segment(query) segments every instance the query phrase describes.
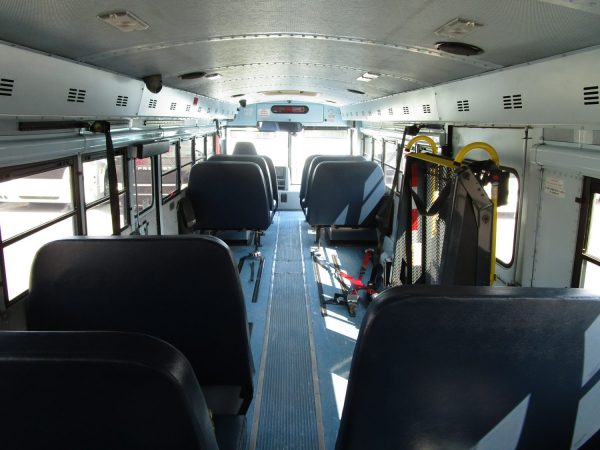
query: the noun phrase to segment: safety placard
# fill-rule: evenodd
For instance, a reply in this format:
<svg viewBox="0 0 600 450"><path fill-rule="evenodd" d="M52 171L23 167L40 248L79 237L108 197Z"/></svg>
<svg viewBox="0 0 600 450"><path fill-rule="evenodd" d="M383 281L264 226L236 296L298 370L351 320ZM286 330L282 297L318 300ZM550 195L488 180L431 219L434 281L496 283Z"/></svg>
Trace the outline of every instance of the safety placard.
<svg viewBox="0 0 600 450"><path fill-rule="evenodd" d="M548 194L552 195L558 198L565 198L565 192L564 179L558 177L550 176L545 178L544 183L544 191Z"/></svg>

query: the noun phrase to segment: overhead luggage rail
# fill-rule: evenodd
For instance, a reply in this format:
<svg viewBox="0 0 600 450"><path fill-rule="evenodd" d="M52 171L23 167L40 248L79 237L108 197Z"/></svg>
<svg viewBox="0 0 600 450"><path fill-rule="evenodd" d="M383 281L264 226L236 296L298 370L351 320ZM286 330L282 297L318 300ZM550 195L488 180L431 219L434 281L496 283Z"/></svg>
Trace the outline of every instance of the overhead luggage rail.
<svg viewBox="0 0 600 450"><path fill-rule="evenodd" d="M408 151L419 141L424 141L431 145L433 154L412 152L406 155L406 162L401 190L401 205L398 217L398 232L392 274L392 285L407 284L491 285L495 280L495 235L499 188L507 176L500 170L497 152L488 144L481 142L469 144L459 151L455 160L437 155L437 145L427 136L417 136L411 140L407 146ZM464 158L472 149L482 149L490 155L490 161L465 162ZM483 188L488 183L492 184L491 199Z"/></svg>

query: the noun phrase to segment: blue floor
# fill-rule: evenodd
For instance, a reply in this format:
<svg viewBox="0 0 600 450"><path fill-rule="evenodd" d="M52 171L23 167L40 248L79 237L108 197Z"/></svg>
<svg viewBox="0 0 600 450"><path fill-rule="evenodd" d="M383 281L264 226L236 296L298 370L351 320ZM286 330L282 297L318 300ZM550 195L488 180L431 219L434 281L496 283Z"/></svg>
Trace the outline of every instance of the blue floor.
<svg viewBox="0 0 600 450"><path fill-rule="evenodd" d="M355 317L350 317L347 308L341 305L327 305L325 317L321 307L315 271L319 269L323 296L328 299L341 290L331 267L337 256L341 269L355 277L358 273L366 245L330 245L323 238L319 249L315 247L315 234L300 211L280 211L263 237L261 250L265 263L257 303L251 303L254 286L248 261L240 274L246 300L248 319L251 324L251 347L255 368L255 396L247 415L248 431L247 441L249 450L294 449L308 449L328 450L334 448L351 360L359 327L368 305L361 300ZM251 245L230 245L237 261L253 249ZM315 264L311 252L316 252L321 265Z"/></svg>

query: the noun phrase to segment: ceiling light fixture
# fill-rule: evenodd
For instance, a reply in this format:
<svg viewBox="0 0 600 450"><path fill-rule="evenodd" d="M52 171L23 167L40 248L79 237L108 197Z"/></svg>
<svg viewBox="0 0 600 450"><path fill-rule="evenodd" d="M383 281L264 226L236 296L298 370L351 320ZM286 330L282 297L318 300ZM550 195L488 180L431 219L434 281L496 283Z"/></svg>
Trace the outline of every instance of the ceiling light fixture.
<svg viewBox="0 0 600 450"><path fill-rule="evenodd" d="M438 35L446 37L459 39L469 34L474 31L478 28L482 27L483 25L471 19L455 18L441 27L437 29L434 33Z"/></svg>
<svg viewBox="0 0 600 450"><path fill-rule="evenodd" d="M222 75L218 73L212 73L210 74L205 75L205 76L206 79L215 80L223 77L222 76Z"/></svg>
<svg viewBox="0 0 600 450"><path fill-rule="evenodd" d="M362 76L363 78L372 79L370 80L379 78L380 75L375 73L367 72L365 72Z"/></svg>
<svg viewBox="0 0 600 450"><path fill-rule="evenodd" d="M353 93L363 95L366 93L364 92L359 90L353 89L349 89L351 88L347 89L347 91Z"/></svg>
<svg viewBox="0 0 600 450"><path fill-rule="evenodd" d="M104 13L97 16L99 19L123 32L142 31L149 28L148 24L129 11L116 11L114 12Z"/></svg>
<svg viewBox="0 0 600 450"><path fill-rule="evenodd" d="M367 78L363 76L360 76L355 80L365 82L369 82L373 80L371 78Z"/></svg>

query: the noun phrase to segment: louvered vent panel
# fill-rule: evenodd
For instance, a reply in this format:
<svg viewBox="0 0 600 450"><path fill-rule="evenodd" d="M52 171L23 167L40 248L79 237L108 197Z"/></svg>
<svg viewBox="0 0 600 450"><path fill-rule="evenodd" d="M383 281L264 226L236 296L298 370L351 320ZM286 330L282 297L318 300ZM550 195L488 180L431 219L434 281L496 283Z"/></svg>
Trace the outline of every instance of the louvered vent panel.
<svg viewBox="0 0 600 450"><path fill-rule="evenodd" d="M191 105L187 105L186 108L186 112L190 112L191 108Z"/></svg>
<svg viewBox="0 0 600 450"><path fill-rule="evenodd" d="M470 110L469 101L467 100L461 100L457 101L457 108L459 112L466 112Z"/></svg>
<svg viewBox="0 0 600 450"><path fill-rule="evenodd" d="M520 94L514 94L512 95L506 95L502 97L503 108L508 110L509 109L521 109L523 108L523 104L522 95Z"/></svg>
<svg viewBox="0 0 600 450"><path fill-rule="evenodd" d="M170 110L172 111L176 110L177 103L176 102L172 102L170 105Z"/></svg>
<svg viewBox="0 0 600 450"><path fill-rule="evenodd" d="M394 112L393 113L393 108L388 108L388 115L392 116Z"/></svg>
<svg viewBox="0 0 600 450"><path fill-rule="evenodd" d="M157 99L150 99L149 102L148 108L151 109L156 109L157 105Z"/></svg>
<svg viewBox="0 0 600 450"><path fill-rule="evenodd" d="M86 90L82 89L70 88L68 91L67 101L69 102L84 103L85 101L86 94Z"/></svg>
<svg viewBox="0 0 600 450"><path fill-rule="evenodd" d="M522 105L523 105L522 101L522 97L521 94L517 94L512 96L513 109L522 109Z"/></svg>
<svg viewBox="0 0 600 450"><path fill-rule="evenodd" d="M15 81L11 79L5 78L0 78L0 96L11 96L13 95L14 85Z"/></svg>
<svg viewBox="0 0 600 450"><path fill-rule="evenodd" d="M380 116L382 115L381 110L377 110L377 115Z"/></svg>
<svg viewBox="0 0 600 450"><path fill-rule="evenodd" d="M427 105L422 105L423 109L423 111L426 115L427 114L431 113L431 108L429 104L425 104Z"/></svg>
<svg viewBox="0 0 600 450"><path fill-rule="evenodd" d="M599 87L597 86L589 86L583 88L583 91L584 105L598 105L599 103Z"/></svg>
<svg viewBox="0 0 600 450"><path fill-rule="evenodd" d="M404 106L403 109L403 114L405 115L409 115L410 113L409 108L408 106Z"/></svg>
<svg viewBox="0 0 600 450"><path fill-rule="evenodd" d="M119 107L126 107L128 102L128 96L124 96L120 95L117 98L116 102L116 106Z"/></svg>

